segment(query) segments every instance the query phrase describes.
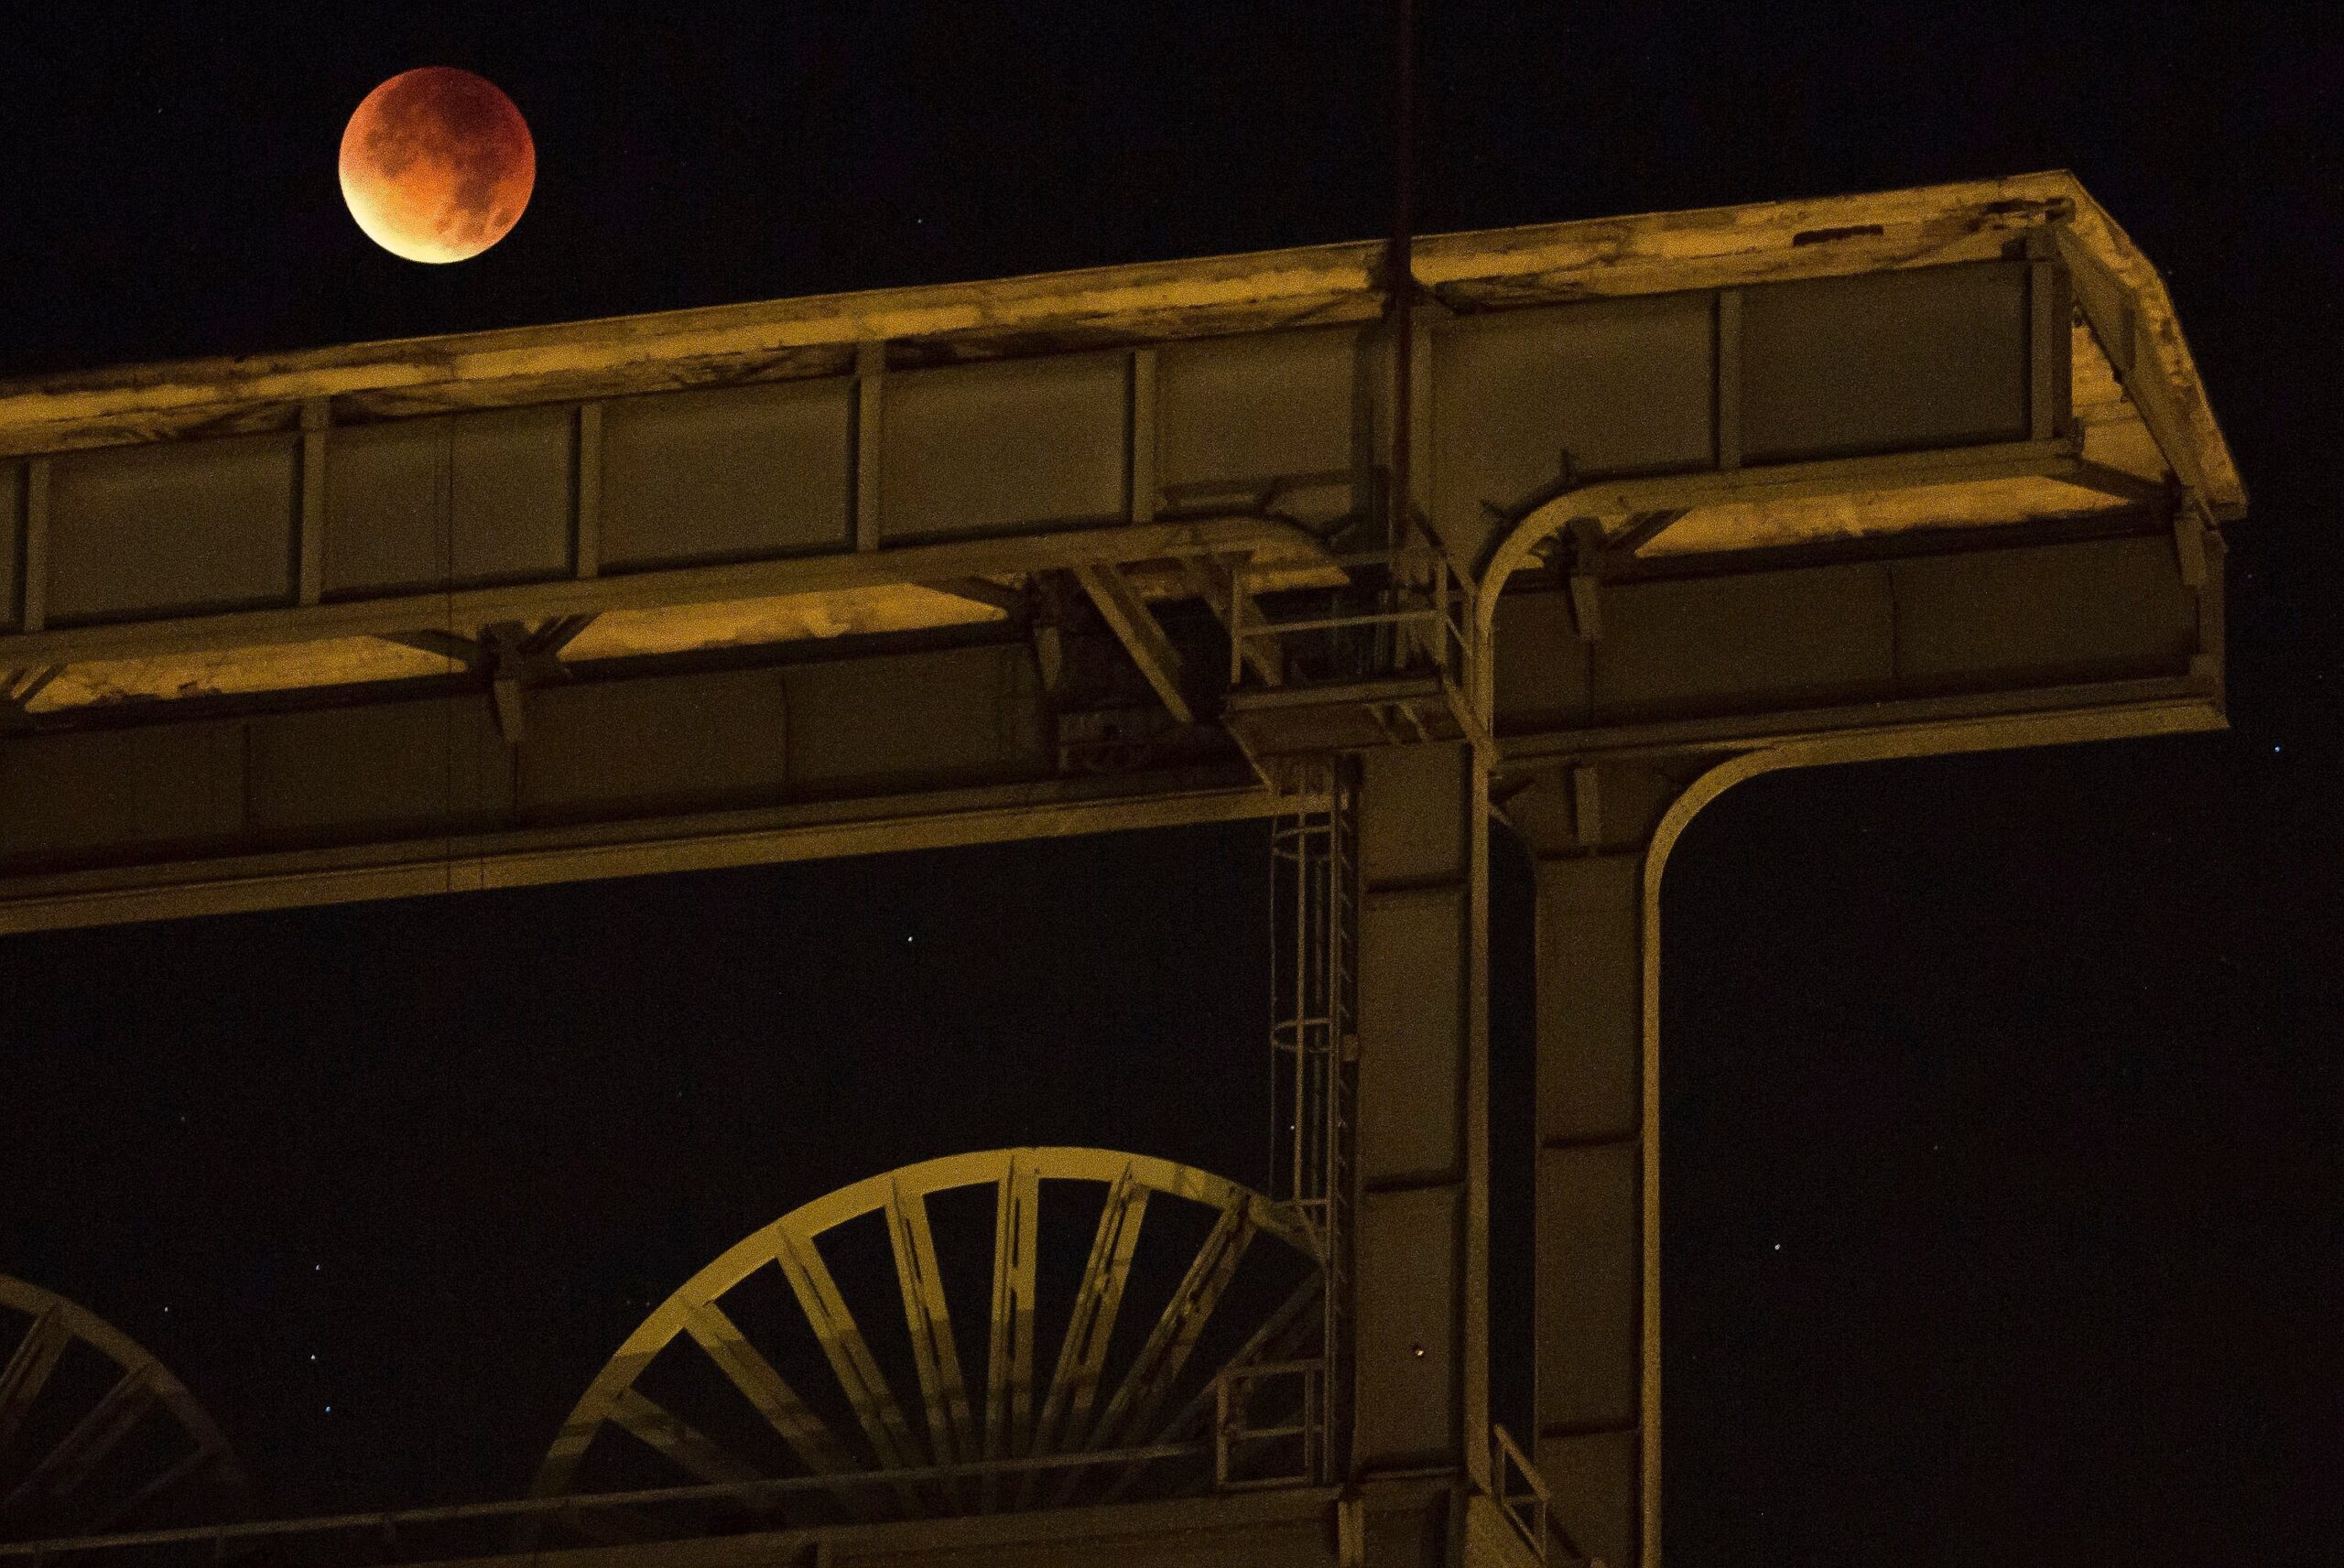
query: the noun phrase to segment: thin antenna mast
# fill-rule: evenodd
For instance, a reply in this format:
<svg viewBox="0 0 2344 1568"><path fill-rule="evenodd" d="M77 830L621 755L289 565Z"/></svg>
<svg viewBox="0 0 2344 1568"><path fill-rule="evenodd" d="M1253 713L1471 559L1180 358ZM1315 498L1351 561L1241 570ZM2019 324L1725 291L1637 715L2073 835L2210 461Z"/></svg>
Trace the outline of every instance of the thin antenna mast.
<svg viewBox="0 0 2344 1568"><path fill-rule="evenodd" d="M1412 327L1416 288L1412 268L1412 246L1415 120L1415 34L1413 0L1395 0L1394 205L1385 265L1386 316L1394 356L1390 478L1392 494L1386 520L1387 545L1395 548L1405 545L1412 517L1409 433L1412 421Z"/></svg>

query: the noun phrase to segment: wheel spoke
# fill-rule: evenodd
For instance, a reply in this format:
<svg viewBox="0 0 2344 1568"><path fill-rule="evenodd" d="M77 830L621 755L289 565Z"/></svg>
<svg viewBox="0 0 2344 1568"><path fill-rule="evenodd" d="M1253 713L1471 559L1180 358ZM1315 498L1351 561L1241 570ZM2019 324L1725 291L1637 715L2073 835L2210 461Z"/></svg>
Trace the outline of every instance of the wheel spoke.
<svg viewBox="0 0 2344 1568"><path fill-rule="evenodd" d="M181 1385L151 1354L113 1325L71 1301L12 1276L0 1275L0 1310L25 1314L27 1325L0 1367L0 1473L9 1484L0 1502L0 1541L28 1525L36 1533L101 1532L151 1515L157 1504L169 1501L175 1516L194 1517L179 1497L199 1479L208 1519L240 1513L246 1503L244 1476L223 1436ZM115 1378L92 1403L85 1390L62 1390L54 1376L65 1357L86 1350L114 1365ZM103 1486L91 1485L103 1469ZM167 1441L171 1430L184 1442Z"/></svg>
<svg viewBox="0 0 2344 1568"><path fill-rule="evenodd" d="M36 1315L0 1375L0 1455L5 1454L66 1347L71 1343L72 1335L61 1305L52 1303Z"/></svg>
<svg viewBox="0 0 2344 1568"><path fill-rule="evenodd" d="M620 1391L612 1403L609 1419L699 1479L712 1484L737 1483L761 1479L759 1473L722 1447L719 1444L631 1386Z"/></svg>
<svg viewBox="0 0 2344 1568"><path fill-rule="evenodd" d="M1308 1357L1323 1292L1308 1233L1261 1195L1170 1161L1098 1149L1047 1147L960 1154L869 1178L801 1206L716 1258L646 1318L579 1401L539 1473L538 1496L570 1491L602 1428L624 1428L698 1479L725 1486L747 1479L765 1445L729 1451L712 1435L734 1433L717 1417L733 1399L704 1384L695 1404L668 1411L635 1386L687 1334L779 1438L803 1471L781 1464L790 1495L816 1496L862 1519L949 1516L1210 1487L1215 1471L1201 1454L1227 1335L1213 1329L1245 1302L1250 1333L1227 1366L1264 1365ZM730 1294L770 1265L779 1268L853 1422L774 1345L753 1341L724 1308ZM1100 1195L1091 1244L1054 1345L1043 1343L1041 1291L1063 1262L1045 1265L1040 1210L1045 1187ZM876 1220L885 1227L906 1341L894 1342L881 1305L846 1292L884 1292L885 1276L831 1271L824 1240ZM1158 1194L1211 1224L1175 1282L1150 1267L1134 1277L1149 1206ZM963 1241L938 1228L965 1211L938 1195L991 1187L994 1202L990 1281L947 1276L940 1263ZM1266 1321L1254 1327L1251 1263L1264 1237L1279 1243L1280 1270L1310 1273ZM987 1286L982 1400L953 1317L965 1325ZM1302 1367L1306 1422L1316 1421L1315 1363ZM1154 1455L1094 1462L1138 1444ZM536 1530L523 1530L520 1550L534 1550ZM759 1511L785 1514L776 1498Z"/></svg>
<svg viewBox="0 0 2344 1568"><path fill-rule="evenodd" d="M740 1392L753 1405L808 1470L818 1474L838 1473L853 1467L849 1457L802 1400L725 1314L713 1303L698 1303L686 1310L683 1323L689 1334Z"/></svg>
<svg viewBox="0 0 2344 1568"><path fill-rule="evenodd" d="M1039 1183L1031 1159L1022 1151L1014 1153L997 1186L983 1457L997 1461L1028 1452L1032 1440L1035 1320ZM984 1508L989 1511L997 1505L1002 1476L988 1474L982 1487Z"/></svg>
<svg viewBox="0 0 2344 1568"><path fill-rule="evenodd" d="M1251 1200L1222 1212L1091 1434L1091 1447L1114 1447L1131 1428L1150 1422L1173 1387L1256 1231Z"/></svg>
<svg viewBox="0 0 2344 1568"><path fill-rule="evenodd" d="M1150 1193L1127 1166L1111 1187L1036 1430L1034 1453L1071 1452L1081 1448Z"/></svg>
<svg viewBox="0 0 2344 1568"><path fill-rule="evenodd" d="M28 1476L0 1504L0 1514L15 1513L67 1496L77 1487L156 1403L156 1392L143 1365L125 1372Z"/></svg>
<svg viewBox="0 0 2344 1568"><path fill-rule="evenodd" d="M978 1457L969 1403L925 1199L917 1194L906 1195L898 1182L890 1184L887 1219L893 1254L924 1402L934 1463L948 1465Z"/></svg>
<svg viewBox="0 0 2344 1568"><path fill-rule="evenodd" d="M776 1257L884 1469L913 1468L918 1464L906 1422L834 1280L810 1238L785 1228Z"/></svg>
<svg viewBox="0 0 2344 1568"><path fill-rule="evenodd" d="M188 1483L215 1471L224 1454L219 1449L208 1446L198 1448L138 1488L129 1498L84 1527L87 1534L113 1533L138 1517L147 1508Z"/></svg>
<svg viewBox="0 0 2344 1568"><path fill-rule="evenodd" d="M1315 1277L1305 1281L1224 1364L1223 1371L1289 1357L1308 1331L1307 1312L1318 1303L1323 1284ZM1205 1429L1215 1402L1215 1379L1206 1381L1170 1419L1145 1439L1143 1447L1178 1443ZM1101 1500L1107 1502L1119 1500L1145 1470L1145 1461L1126 1465Z"/></svg>

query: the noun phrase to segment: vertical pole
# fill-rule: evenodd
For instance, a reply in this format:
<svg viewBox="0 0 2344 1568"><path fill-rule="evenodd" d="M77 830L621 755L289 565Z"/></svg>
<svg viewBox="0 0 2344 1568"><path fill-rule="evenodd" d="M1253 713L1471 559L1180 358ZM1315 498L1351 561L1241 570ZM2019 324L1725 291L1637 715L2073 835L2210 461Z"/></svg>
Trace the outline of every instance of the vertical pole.
<svg viewBox="0 0 2344 1568"><path fill-rule="evenodd" d="M1144 347L1131 353L1129 379L1129 407L1127 413L1127 516L1134 524L1148 523L1155 518L1157 490L1157 350Z"/></svg>
<svg viewBox="0 0 2344 1568"><path fill-rule="evenodd" d="M588 401L578 407L576 432L576 511L573 568L574 577L583 579L598 576L602 552L601 534L602 440L602 404Z"/></svg>
<svg viewBox="0 0 2344 1568"><path fill-rule="evenodd" d="M321 601L324 580L324 555L329 401L322 397L306 399L301 406L300 489L297 560L298 602L304 606L315 605Z"/></svg>
<svg viewBox="0 0 2344 1568"><path fill-rule="evenodd" d="M1716 369L1714 417L1716 466L1723 471L1741 469L1742 443L1741 427L1742 403L1742 291L1737 288L1724 288L1716 297L1714 360Z"/></svg>
<svg viewBox="0 0 2344 1568"><path fill-rule="evenodd" d="M1463 806L1468 831L1463 1120L1464 1227L1461 1246L1461 1416L1464 1474L1480 1491L1492 1492L1490 1400L1489 1241L1490 1208L1489 1115L1490 870L1490 754L1480 743L1466 741L1467 782Z"/></svg>
<svg viewBox="0 0 2344 1568"><path fill-rule="evenodd" d="M857 551L875 551L880 546L880 447L882 422L884 343L872 342L860 345L856 358L854 545Z"/></svg>
<svg viewBox="0 0 2344 1568"><path fill-rule="evenodd" d="M26 464L23 522L23 572L20 628L25 633L37 633L46 628L49 582L49 544L50 460L36 456Z"/></svg>
<svg viewBox="0 0 2344 1568"><path fill-rule="evenodd" d="M1388 472L1390 491L1385 525L1387 548L1406 544L1411 510L1410 438L1414 425L1412 397L1414 334L1411 330L1415 292L1412 257L1415 31L1413 0L1395 0L1394 196L1392 233L1387 245L1385 322L1393 361L1392 448Z"/></svg>
<svg viewBox="0 0 2344 1568"><path fill-rule="evenodd" d="M1414 0L1395 0L1396 22L1395 49L1394 177L1394 227L1387 254L1386 309L1394 362L1393 401L1392 521L1387 525L1394 546L1406 543L1411 492L1409 436L1413 427L1413 280Z"/></svg>
<svg viewBox="0 0 2344 1568"><path fill-rule="evenodd" d="M2030 317L2030 437L2046 441L2068 434L2072 424L2072 297L2067 266L2056 258L2056 243L2051 235L2038 230L2028 234L2028 296Z"/></svg>

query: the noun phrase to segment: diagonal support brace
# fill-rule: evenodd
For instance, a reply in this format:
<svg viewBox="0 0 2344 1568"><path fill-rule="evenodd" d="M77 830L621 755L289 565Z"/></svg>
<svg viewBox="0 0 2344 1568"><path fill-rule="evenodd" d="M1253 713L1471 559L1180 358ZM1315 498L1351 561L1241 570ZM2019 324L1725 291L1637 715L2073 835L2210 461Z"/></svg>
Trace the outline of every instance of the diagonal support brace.
<svg viewBox="0 0 2344 1568"><path fill-rule="evenodd" d="M1182 689L1182 659L1156 619L1118 568L1109 563L1074 566L1071 572L1177 721L1186 726L1196 722L1194 711Z"/></svg>

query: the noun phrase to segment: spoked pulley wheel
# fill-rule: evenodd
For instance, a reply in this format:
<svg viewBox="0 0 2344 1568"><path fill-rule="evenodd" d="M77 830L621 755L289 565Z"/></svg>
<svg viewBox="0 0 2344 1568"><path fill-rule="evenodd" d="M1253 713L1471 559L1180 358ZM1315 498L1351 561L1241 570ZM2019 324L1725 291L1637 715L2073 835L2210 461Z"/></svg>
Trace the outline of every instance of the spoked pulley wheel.
<svg viewBox="0 0 2344 1568"><path fill-rule="evenodd" d="M244 1471L213 1422L174 1376L127 1336L69 1299L16 1279L0 1274L0 1346L13 1346L0 1364L0 1540L18 1541L182 1524L216 1522L245 1513L248 1490Z"/></svg>
<svg viewBox="0 0 2344 1568"><path fill-rule="evenodd" d="M730 1499L685 1521L583 1507L560 1518L586 1534L831 1522L1007 1510L1177 1494L1230 1481L1231 1456L1214 1442L1232 1373L1247 1386L1246 1409L1286 1401L1267 1422L1307 1448L1317 1386L1309 1373L1319 1338L1318 1268L1308 1232L1288 1210L1238 1184L1167 1161L1091 1148L1034 1148L952 1155L872 1178L810 1203L748 1237L680 1287L626 1339L566 1421L536 1481L543 1497L728 1485Z"/></svg>

